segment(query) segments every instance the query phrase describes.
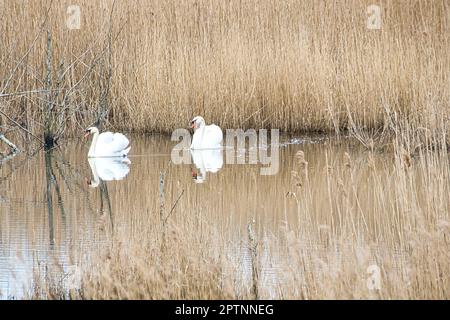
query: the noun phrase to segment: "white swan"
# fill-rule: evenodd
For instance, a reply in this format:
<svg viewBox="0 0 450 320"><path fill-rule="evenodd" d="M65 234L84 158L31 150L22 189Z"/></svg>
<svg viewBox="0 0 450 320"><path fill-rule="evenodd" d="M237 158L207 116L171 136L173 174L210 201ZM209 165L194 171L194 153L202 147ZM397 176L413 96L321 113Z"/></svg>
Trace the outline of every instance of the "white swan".
<svg viewBox="0 0 450 320"><path fill-rule="evenodd" d="M214 124L208 125L205 124L205 120L200 116L196 116L195 118L191 120L190 125L194 129L194 133L190 149L210 149L221 148L221 144L223 139L223 134L221 128Z"/></svg>
<svg viewBox="0 0 450 320"><path fill-rule="evenodd" d="M88 160L92 173L93 179L88 182L89 186L93 187L97 187L99 185L101 180L104 181L121 180L127 176L130 170L129 166L131 163L128 158L108 158L104 157L102 158L89 158Z"/></svg>
<svg viewBox="0 0 450 320"><path fill-rule="evenodd" d="M206 176L207 172L214 173L218 172L222 168L223 164L223 160L222 149L211 149L209 150L191 150L191 155L194 163L199 172L198 173L193 171L192 174L195 183L202 183L206 180Z"/></svg>
<svg viewBox="0 0 450 320"><path fill-rule="evenodd" d="M131 148L129 145L129 141L123 134L119 133L106 132L99 134L99 129L95 127L91 127L86 130L85 138L91 134L95 135L94 136L88 153L88 158L97 157L122 157L127 155Z"/></svg>

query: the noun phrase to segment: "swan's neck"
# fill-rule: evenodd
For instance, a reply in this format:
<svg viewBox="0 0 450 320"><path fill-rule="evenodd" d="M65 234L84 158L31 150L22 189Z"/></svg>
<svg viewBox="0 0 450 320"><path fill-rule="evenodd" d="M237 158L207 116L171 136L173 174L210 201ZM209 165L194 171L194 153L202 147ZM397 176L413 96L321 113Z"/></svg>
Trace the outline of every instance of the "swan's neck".
<svg viewBox="0 0 450 320"><path fill-rule="evenodd" d="M201 148L203 139L204 131L204 127L202 126L196 129L195 128L193 139L191 144L191 148L196 149L197 149Z"/></svg>
<svg viewBox="0 0 450 320"><path fill-rule="evenodd" d="M203 141L204 132L205 126L203 123L197 130L198 133L197 133L200 138L199 142L200 140L200 142Z"/></svg>
<svg viewBox="0 0 450 320"><path fill-rule="evenodd" d="M206 125L205 124L204 122L201 122L199 126L199 129L204 129Z"/></svg>
<svg viewBox="0 0 450 320"><path fill-rule="evenodd" d="M96 154L95 153L97 141L99 134L98 132L95 132L93 136L92 142L88 153L88 157L95 157Z"/></svg>

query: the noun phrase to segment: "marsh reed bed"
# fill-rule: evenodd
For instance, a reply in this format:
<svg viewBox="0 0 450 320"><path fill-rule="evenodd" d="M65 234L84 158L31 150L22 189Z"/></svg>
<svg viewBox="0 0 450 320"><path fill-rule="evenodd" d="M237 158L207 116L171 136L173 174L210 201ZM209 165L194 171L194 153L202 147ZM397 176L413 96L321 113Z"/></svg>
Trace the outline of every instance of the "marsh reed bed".
<svg viewBox="0 0 450 320"><path fill-rule="evenodd" d="M225 128L278 128L287 132L320 131L341 134L343 130L353 133L364 152L355 154L350 149L325 147L318 160L307 147L301 147L282 163L290 163L273 184L248 184L249 176L241 174L238 184L229 190L242 190L232 196L248 196L239 202L219 200L223 179L211 184L207 198L217 202L203 204L188 188L177 206L178 211L163 223L159 212L158 175L123 181L140 192L110 191L115 203L115 226L111 232L106 215L63 198L67 184L61 182L63 200L71 204L69 217L85 231L94 226L112 245L90 247L88 252L71 242L72 261L81 271L80 283L70 290L67 285L66 271L57 260L46 269L37 268L31 298L450 298L450 172L448 149L450 102L449 3L443 0L379 1L382 27L378 30L367 29L367 8L373 1L77 1L81 9L80 29L69 29L67 26L69 1L0 1L0 128L4 132L20 125L36 135L44 131L49 109L57 136L70 136L103 117L106 127L134 132L168 132L184 126L197 113ZM166 175L166 208L170 208L183 188L183 180L170 171ZM35 198L35 184L23 183L24 189L4 178L11 198ZM371 288L367 282L374 265L380 273L380 288ZM41 214L26 217L31 235L36 235L33 222L47 223ZM263 209L257 201L269 194L274 201ZM130 204L122 199L139 199L145 194L144 203ZM74 178L82 190L82 178ZM10 220L2 219L6 231ZM75 226L70 236L79 236ZM89 255L88 262L78 257ZM15 178L14 170L6 176Z"/></svg>
<svg viewBox="0 0 450 320"><path fill-rule="evenodd" d="M394 140L394 152L370 150L342 139L325 145L295 146L281 158L286 165L277 176L270 178L259 177L256 168L231 166L210 177L207 184L199 188L192 184L188 167L167 167L166 159L148 160L142 165L135 164L133 175L115 185L109 184L114 214L114 232L108 227L110 221L105 213L97 212L98 190L88 191L93 211L83 209L83 200L62 194L73 223L69 228L71 237L69 251L73 257L69 264L78 266L80 280L74 287L67 287L68 272L61 265L68 262L46 261L49 269L35 273L34 288L29 291L30 297L60 299L244 299L402 299L449 299L450 241L449 159L446 150L420 149L415 157L409 157ZM166 207L170 208L184 188L185 192L173 214L163 224L159 210L159 170L167 170L165 183ZM81 232L94 235L94 243L77 248ZM56 230L60 244L66 237L63 230ZM379 272L379 282L370 282L374 272ZM149 160L157 169L150 169ZM144 198L135 189L144 192Z"/></svg>
<svg viewBox="0 0 450 320"><path fill-rule="evenodd" d="M367 29L368 7L373 1L348 0L344 1L251 0L237 1L204 0L158 1L77 1L81 13L79 29L67 28L74 14L67 11L70 1L14 1L0 1L2 16L0 24L0 65L2 94L44 89L47 51L47 30L52 34L53 87L62 95L55 103L62 106L67 134L96 121L107 97L109 125L121 130L153 132L169 132L185 125L193 115L202 114L207 120L228 128L279 128L285 131L338 131L342 129L386 129L391 118L406 119L414 127L433 129L440 123L435 120L449 115L450 7L446 0L378 1L381 11L381 29L375 30ZM34 131L42 130L42 103L48 99L41 92L3 97L2 109L12 118ZM11 124L3 115L2 124Z"/></svg>

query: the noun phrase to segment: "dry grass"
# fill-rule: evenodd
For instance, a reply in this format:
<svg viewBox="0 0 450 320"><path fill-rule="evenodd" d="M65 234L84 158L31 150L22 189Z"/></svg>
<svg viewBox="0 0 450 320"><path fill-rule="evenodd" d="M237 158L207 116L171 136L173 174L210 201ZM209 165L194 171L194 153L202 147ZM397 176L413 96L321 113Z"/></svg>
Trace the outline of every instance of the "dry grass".
<svg viewBox="0 0 450 320"><path fill-rule="evenodd" d="M406 119L413 128L422 127L434 130L439 123L434 119L448 118L450 95L449 6L446 0L381 1L382 15L381 31L366 29L367 8L373 1L346 0L337 2L285 0L204 1L182 0L178 1L147 1L137 4L131 1L117 1L112 16L112 57L113 72L109 102L111 109L109 120L111 125L124 130L169 132L175 128L184 127L193 114L202 114L206 119L226 127L274 127L289 131L332 131L348 127L367 129L388 127L391 119ZM95 118L105 80L102 71L109 60L103 50L107 47L112 1L78 1L82 15L81 30L68 30L65 23L67 7L72 1L54 1L41 34L39 30L51 1L0 1L2 17L0 24L0 64L2 89L10 73L32 45L31 50L16 70L6 91L19 92L43 87L47 29L53 33L54 71L62 63L69 71L64 75L62 87L69 88L84 79L62 103L67 109L67 129L77 129L90 124ZM1 99L7 104L3 108L15 119L34 131L41 131L42 93ZM4 125L8 120L0 118Z"/></svg>
<svg viewBox="0 0 450 320"><path fill-rule="evenodd" d="M450 189L449 154L443 149L432 151L422 148L412 157L395 138L393 153L381 154L376 151L367 151L354 158L348 153L325 150L326 155L320 161L310 162L308 152L299 151L294 155L292 172L285 185L277 188L277 192L285 195L284 205L277 202L275 215L280 214L296 217L278 230L269 232L263 222L262 212L256 212L255 247L249 240L244 227L241 233L238 221L227 222L231 217L216 218L215 214L217 203L206 205L194 200L182 200L179 214L170 218L163 229L157 210L137 212L133 211L132 219L126 205L117 209L116 230L112 245L93 254L88 264L80 264L82 279L77 291L67 292L66 287L55 282L36 277L37 290L32 293L33 298L134 299L229 299L255 298L295 299L448 299L450 295L450 202L448 196ZM371 290L366 286L369 277L368 268L375 264L380 270L380 290ZM176 184L172 182L174 186L166 191L174 198L178 195ZM147 195L157 203L157 191Z"/></svg>

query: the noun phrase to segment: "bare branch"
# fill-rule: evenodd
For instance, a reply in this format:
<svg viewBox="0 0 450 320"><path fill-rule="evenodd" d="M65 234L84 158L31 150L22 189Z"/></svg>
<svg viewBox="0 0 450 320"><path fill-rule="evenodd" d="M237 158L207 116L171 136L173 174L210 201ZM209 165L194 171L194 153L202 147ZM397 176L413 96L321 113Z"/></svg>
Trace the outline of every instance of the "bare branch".
<svg viewBox="0 0 450 320"><path fill-rule="evenodd" d="M0 108L0 114L1 114L7 118L7 119L13 123L22 130L34 137L36 139L41 143L43 143L43 141L42 140L27 129L22 126L16 121L10 117L3 111Z"/></svg>
<svg viewBox="0 0 450 320"><path fill-rule="evenodd" d="M20 152L19 151L18 147L4 136L4 134L0 133L0 140L7 144L12 150L13 154L14 153Z"/></svg>

